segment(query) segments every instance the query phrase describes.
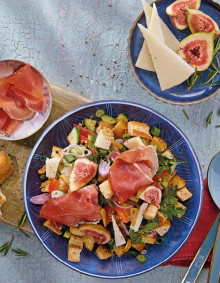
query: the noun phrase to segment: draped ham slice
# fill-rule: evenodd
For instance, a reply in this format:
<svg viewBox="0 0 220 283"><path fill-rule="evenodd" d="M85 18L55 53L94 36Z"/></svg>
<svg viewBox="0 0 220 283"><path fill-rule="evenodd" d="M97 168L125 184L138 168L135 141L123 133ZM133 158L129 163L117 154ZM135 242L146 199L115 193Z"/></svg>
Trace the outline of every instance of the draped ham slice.
<svg viewBox="0 0 220 283"><path fill-rule="evenodd" d="M6 80L5 78L0 78L0 97L6 97L8 90L10 86L10 85Z"/></svg>
<svg viewBox="0 0 220 283"><path fill-rule="evenodd" d="M151 146L139 147L129 150L122 153L116 157L110 170L108 179L110 183L111 188L116 199L120 203L122 203L135 194L141 189L145 188L145 187L153 182L152 178L157 171L158 167L158 160L156 151L154 146L149 145Z"/></svg>
<svg viewBox="0 0 220 283"><path fill-rule="evenodd" d="M3 135L9 136L16 130L19 125L20 125L21 121L15 120L10 118L4 110L0 108L0 134L5 134Z"/></svg>
<svg viewBox="0 0 220 283"><path fill-rule="evenodd" d="M52 220L67 225L71 225L75 226L82 222L93 223L98 222L101 218L100 211L98 205L98 192L95 185L93 184L74 192L66 194L60 197L46 201L43 205L40 212L40 217Z"/></svg>

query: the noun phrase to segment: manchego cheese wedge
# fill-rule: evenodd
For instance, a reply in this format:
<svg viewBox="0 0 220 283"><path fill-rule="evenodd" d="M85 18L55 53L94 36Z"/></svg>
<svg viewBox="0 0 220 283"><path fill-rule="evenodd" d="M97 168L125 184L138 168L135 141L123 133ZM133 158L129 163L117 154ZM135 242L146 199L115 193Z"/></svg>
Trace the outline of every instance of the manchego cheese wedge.
<svg viewBox="0 0 220 283"><path fill-rule="evenodd" d="M170 48L155 37L153 33L138 23L138 25L147 43L151 56L156 71L160 86L162 91L168 89L172 87L180 84L189 78L195 71L191 66L187 63L176 53Z"/></svg>

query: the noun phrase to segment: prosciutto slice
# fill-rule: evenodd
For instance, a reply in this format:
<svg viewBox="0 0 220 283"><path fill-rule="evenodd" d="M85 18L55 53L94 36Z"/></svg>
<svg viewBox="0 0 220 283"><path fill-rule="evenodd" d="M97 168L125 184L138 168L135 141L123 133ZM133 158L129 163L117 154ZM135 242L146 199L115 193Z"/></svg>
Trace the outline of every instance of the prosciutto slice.
<svg viewBox="0 0 220 283"><path fill-rule="evenodd" d="M122 203L135 194L141 189L145 188L145 187L153 182L152 178L155 174L158 168L158 160L155 148L152 146L146 146L144 147L139 147L126 151L122 153L116 157L110 170L108 179L110 183L111 188L116 199L120 203Z"/></svg>
<svg viewBox="0 0 220 283"><path fill-rule="evenodd" d="M98 192L94 184L85 187L77 191L70 193L64 195L60 197L46 201L43 205L40 212L40 217L52 220L67 225L71 225L75 226L81 222L90 222L88 223L98 222L101 218L100 211L98 205Z"/></svg>

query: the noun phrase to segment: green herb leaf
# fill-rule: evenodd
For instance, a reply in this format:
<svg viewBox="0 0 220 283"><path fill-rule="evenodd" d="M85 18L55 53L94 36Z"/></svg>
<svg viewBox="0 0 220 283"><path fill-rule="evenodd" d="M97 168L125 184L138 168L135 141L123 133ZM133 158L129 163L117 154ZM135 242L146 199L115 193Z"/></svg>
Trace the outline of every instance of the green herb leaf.
<svg viewBox="0 0 220 283"><path fill-rule="evenodd" d="M215 128L220 128L220 125L216 125Z"/></svg>
<svg viewBox="0 0 220 283"><path fill-rule="evenodd" d="M156 244L162 244L165 240L162 236L160 239L159 237L156 241Z"/></svg>
<svg viewBox="0 0 220 283"><path fill-rule="evenodd" d="M31 255L22 250L18 248L16 249L18 250L12 249L12 250L16 255L17 256L29 256Z"/></svg>
<svg viewBox="0 0 220 283"><path fill-rule="evenodd" d="M211 124L213 113L213 112L212 110L208 117L206 124L206 129L210 123Z"/></svg>
<svg viewBox="0 0 220 283"><path fill-rule="evenodd" d="M189 117L186 111L184 110L186 109L182 109L183 112L187 119L189 120Z"/></svg>
<svg viewBox="0 0 220 283"><path fill-rule="evenodd" d="M134 230L130 230L129 235L131 239L131 242L134 244L138 244L142 243L142 238L139 234L134 232Z"/></svg>
<svg viewBox="0 0 220 283"><path fill-rule="evenodd" d="M25 222L27 218L26 212L24 211L19 221L18 220L18 224L17 228L23 227L22 226Z"/></svg>
<svg viewBox="0 0 220 283"><path fill-rule="evenodd" d="M137 233L142 234L146 234L157 228L159 224L159 218L157 217L152 220L148 221L148 223L141 227L143 228L139 229Z"/></svg>

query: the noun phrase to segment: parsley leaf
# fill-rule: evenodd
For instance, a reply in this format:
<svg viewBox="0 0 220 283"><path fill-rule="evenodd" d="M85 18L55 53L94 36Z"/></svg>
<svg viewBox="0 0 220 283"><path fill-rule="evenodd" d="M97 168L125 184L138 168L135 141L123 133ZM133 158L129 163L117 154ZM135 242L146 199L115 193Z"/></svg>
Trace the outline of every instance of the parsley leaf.
<svg viewBox="0 0 220 283"><path fill-rule="evenodd" d="M188 161L183 161L177 162L175 158L171 159L168 158L162 155L158 155L159 168L157 172L157 176L158 175L165 171L166 170L170 171L169 172L169 175L172 175L174 173L175 169L178 164L186 163Z"/></svg>
<svg viewBox="0 0 220 283"><path fill-rule="evenodd" d="M157 216L155 219L148 221L148 223L146 224L140 229L138 231L139 234L146 234L157 228L159 224L159 219Z"/></svg>
<svg viewBox="0 0 220 283"><path fill-rule="evenodd" d="M131 242L134 244L138 244L142 243L142 238L139 234L134 232L134 230L130 230L129 235L131 239Z"/></svg>

